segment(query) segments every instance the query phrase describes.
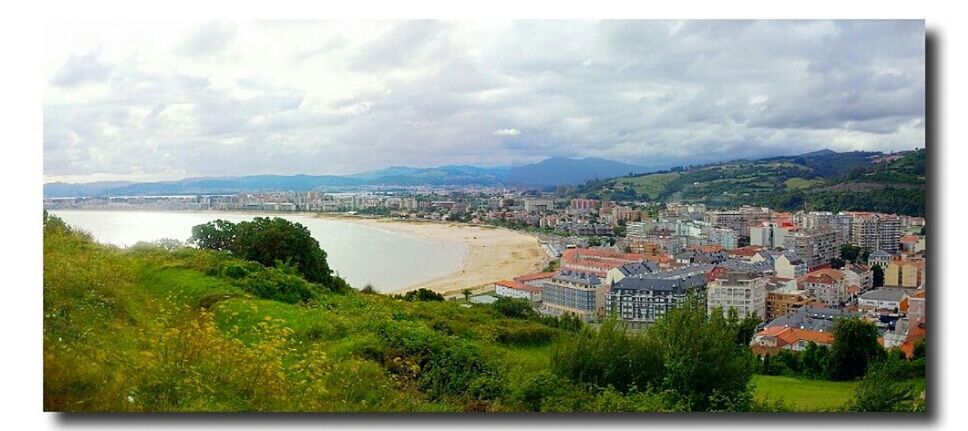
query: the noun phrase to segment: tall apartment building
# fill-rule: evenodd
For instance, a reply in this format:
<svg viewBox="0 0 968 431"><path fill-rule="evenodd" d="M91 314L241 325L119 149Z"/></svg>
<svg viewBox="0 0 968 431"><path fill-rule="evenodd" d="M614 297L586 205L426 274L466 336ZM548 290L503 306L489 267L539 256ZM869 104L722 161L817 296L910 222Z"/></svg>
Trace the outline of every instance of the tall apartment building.
<svg viewBox="0 0 968 431"><path fill-rule="evenodd" d="M651 274L625 277L611 286L606 296L607 311L633 328L643 327L655 322L659 318L680 305L690 298L691 293L700 291L706 284L705 275L700 269L692 273L679 271L663 272Z"/></svg>
<svg viewBox="0 0 968 431"><path fill-rule="evenodd" d="M810 211L812 212L799 212L793 215L792 219L795 225L807 230L826 229L833 230L839 235L839 239L845 243L849 240L851 223L851 216L844 213L837 214L830 212Z"/></svg>
<svg viewBox="0 0 968 431"><path fill-rule="evenodd" d="M851 217L850 232L850 243L869 252L880 250L893 254L898 251L901 231L901 219L896 215L876 213L856 212L846 213Z"/></svg>
<svg viewBox="0 0 968 431"><path fill-rule="evenodd" d="M784 237L783 247L791 251L799 257L805 260L809 268L813 268L823 264L829 263L831 259L840 256L840 250L843 243L836 231L828 228L820 228L811 230L800 230L791 232Z"/></svg>
<svg viewBox="0 0 968 431"><path fill-rule="evenodd" d="M738 238L739 236L735 230L727 228L717 227L712 227L707 230L707 238L709 242L720 245L725 249L733 249L738 248Z"/></svg>
<svg viewBox="0 0 968 431"><path fill-rule="evenodd" d="M740 316L756 315L762 318L766 318L766 296L767 278L759 276L753 273L731 271L720 276L707 284L707 309L711 315L718 307L725 316L731 308L736 310Z"/></svg>
<svg viewBox="0 0 968 431"><path fill-rule="evenodd" d="M772 213L771 209L765 208L744 206L736 209L713 211L707 211L705 214L705 221L716 227L725 227L733 230L741 235L745 236L749 234L751 228L770 221Z"/></svg>
<svg viewBox="0 0 968 431"><path fill-rule="evenodd" d="M598 277L595 273L565 269L545 282L541 291L542 305L540 309L542 313L558 316L570 313L587 322L596 321L599 315L604 314L605 308L605 287L602 279Z"/></svg>
<svg viewBox="0 0 968 431"><path fill-rule="evenodd" d="M554 209L554 199L546 198L524 198L524 210L527 212L544 212L549 211Z"/></svg>
<svg viewBox="0 0 968 431"><path fill-rule="evenodd" d="M598 200L592 199L572 199L570 203L570 207L571 209L587 211L595 211L598 207Z"/></svg>

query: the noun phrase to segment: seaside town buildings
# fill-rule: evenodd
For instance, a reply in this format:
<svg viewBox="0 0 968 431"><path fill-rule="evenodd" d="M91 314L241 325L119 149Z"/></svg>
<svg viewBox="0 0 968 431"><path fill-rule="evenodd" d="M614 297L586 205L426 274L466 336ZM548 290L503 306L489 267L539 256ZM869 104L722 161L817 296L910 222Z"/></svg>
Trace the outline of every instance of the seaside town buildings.
<svg viewBox="0 0 968 431"><path fill-rule="evenodd" d="M562 199L551 193L536 193L497 188L412 188L389 190L377 189L351 192L268 192L197 196L117 197L45 199L44 209L137 209L160 210L292 212L341 212L364 216L485 224L525 230L538 237L550 260L559 260L558 269L495 281L487 286L494 294L475 296L472 302L486 304L503 297L527 300L541 313L556 316L571 314L591 323L610 315L634 329L643 328L690 300L703 302L707 311L735 309L740 315L755 314L765 322L750 344L756 353L773 354L783 349L802 350L808 343L830 344L833 318L847 316L867 319L877 324L885 347L899 347L909 354L926 332L925 301L927 254L923 218L866 212L779 212L759 207L715 209L696 203L613 202L603 199ZM844 244L860 248L861 252L854 261L839 262ZM874 265L883 269L883 282L875 286Z"/></svg>

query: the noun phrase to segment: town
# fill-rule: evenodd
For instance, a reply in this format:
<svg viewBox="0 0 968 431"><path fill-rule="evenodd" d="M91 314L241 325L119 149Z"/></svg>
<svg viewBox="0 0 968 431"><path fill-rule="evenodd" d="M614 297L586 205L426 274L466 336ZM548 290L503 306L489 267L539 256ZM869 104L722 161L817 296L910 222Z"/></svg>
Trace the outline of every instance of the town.
<svg viewBox="0 0 968 431"><path fill-rule="evenodd" d="M711 208L695 203L623 202L582 198L564 198L553 193L487 188L415 188L348 192L281 192L199 196L68 198L45 199L46 209L109 209L290 212L336 212L359 216L483 224L527 231L539 237L550 262L547 271L495 282L474 292L471 302L488 303L503 297L528 299L542 314L557 316L570 314L592 323L611 315L632 328L645 327L690 297L703 298L709 311L734 309L741 315L756 315L763 321L750 346L759 355L772 355L783 349L802 350L810 343L831 344L833 319L840 317L858 317L876 324L881 334L879 341L885 348L899 347L910 356L914 345L925 337L925 218L867 212L781 212L761 207Z"/></svg>

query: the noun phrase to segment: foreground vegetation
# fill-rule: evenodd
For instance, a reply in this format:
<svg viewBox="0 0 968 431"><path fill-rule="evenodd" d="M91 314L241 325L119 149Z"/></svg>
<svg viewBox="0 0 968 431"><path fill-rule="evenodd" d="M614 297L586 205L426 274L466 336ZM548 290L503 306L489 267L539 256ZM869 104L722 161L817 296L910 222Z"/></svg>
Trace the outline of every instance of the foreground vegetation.
<svg viewBox="0 0 968 431"><path fill-rule="evenodd" d="M751 331L749 319L709 317L698 304L674 311L648 331L631 333L609 320L596 329L570 318L539 317L524 301L502 300L492 305L473 305L458 301L443 301L428 291L394 297L342 288L343 283L324 268L325 254L301 261L292 259L289 252L262 248L257 241L240 243L252 245L266 264L238 257L247 251L222 243L201 249L144 244L125 250L96 244L85 234L68 229L58 218L44 216L44 409L51 411L376 411L380 412L523 411L729 411L794 410L775 386L764 398L752 373L759 367L743 341ZM911 398L911 388L897 386L888 378L867 384L867 408L891 407ZM300 228L272 220L259 222L258 237L269 231L285 237L299 234ZM199 229L198 236L214 237Z"/></svg>

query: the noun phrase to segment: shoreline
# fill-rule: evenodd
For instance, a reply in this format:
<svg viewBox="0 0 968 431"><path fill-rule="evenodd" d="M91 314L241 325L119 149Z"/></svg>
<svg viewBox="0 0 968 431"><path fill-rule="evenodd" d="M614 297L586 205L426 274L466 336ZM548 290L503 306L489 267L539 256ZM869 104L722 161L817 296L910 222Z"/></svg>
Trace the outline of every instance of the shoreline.
<svg viewBox="0 0 968 431"><path fill-rule="evenodd" d="M400 294L421 288L425 288L449 297L459 297L465 288L477 293L488 290L494 282L540 271L550 260L536 235L495 226L441 221L386 218L339 213L252 211L198 210L171 210L140 208L121 209L115 208L106 209L62 209L53 211L115 211L216 214L266 216L300 216L349 222L425 239L463 244L467 250L460 268L448 274L401 288L380 292L384 294Z"/></svg>
<svg viewBox="0 0 968 431"><path fill-rule="evenodd" d="M396 294L423 288L439 293L447 297L460 296L465 288L470 289L475 293L488 290L494 282L540 271L549 260L537 237L529 234L493 226L472 225L463 223L364 217L334 213L318 213L315 218L339 220L361 224L433 240L463 243L467 250L461 269L449 274L385 293Z"/></svg>

